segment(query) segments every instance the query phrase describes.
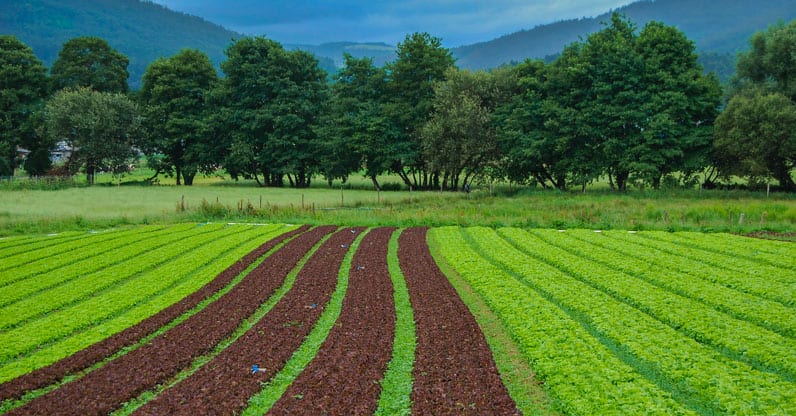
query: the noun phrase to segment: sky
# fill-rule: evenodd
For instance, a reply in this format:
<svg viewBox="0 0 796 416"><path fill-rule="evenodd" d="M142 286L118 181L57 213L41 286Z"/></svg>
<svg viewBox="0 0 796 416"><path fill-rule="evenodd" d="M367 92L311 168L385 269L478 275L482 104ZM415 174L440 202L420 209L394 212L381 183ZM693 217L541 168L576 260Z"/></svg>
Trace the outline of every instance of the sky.
<svg viewBox="0 0 796 416"><path fill-rule="evenodd" d="M486 41L521 30L561 20L592 17L633 2L633 0L495 0L487 1L465 0L368 0L364 1L346 0L291 0L283 1L261 0L150 0L174 10L199 16L207 20L246 35L264 36L288 44L318 44L337 41L382 42L393 45L403 41L406 35L415 32L427 32L442 39L444 47L452 47Z"/></svg>

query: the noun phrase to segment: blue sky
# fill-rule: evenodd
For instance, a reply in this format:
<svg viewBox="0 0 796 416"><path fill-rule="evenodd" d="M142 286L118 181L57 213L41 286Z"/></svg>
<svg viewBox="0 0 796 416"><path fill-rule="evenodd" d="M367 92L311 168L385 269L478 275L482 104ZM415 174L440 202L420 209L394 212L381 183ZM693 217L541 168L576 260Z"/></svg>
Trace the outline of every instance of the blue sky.
<svg viewBox="0 0 796 416"><path fill-rule="evenodd" d="M414 32L427 32L442 39L444 45L450 47L490 40L509 33L560 20L594 16L633 2L633 0L498 0L486 1L464 0L414 0L392 1L379 0L361 1L348 0L290 1L234 0L151 0L174 10L196 15L246 35L262 35L284 43L317 44L338 41L381 42L395 44L403 40L406 34Z"/></svg>

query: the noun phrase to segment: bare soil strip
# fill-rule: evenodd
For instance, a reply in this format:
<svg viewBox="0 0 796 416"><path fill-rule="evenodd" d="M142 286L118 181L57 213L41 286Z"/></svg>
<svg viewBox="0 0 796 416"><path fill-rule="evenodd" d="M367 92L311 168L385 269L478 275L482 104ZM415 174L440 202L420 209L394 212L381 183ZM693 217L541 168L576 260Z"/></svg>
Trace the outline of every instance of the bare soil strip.
<svg viewBox="0 0 796 416"><path fill-rule="evenodd" d="M332 415L372 415L376 410L381 389L379 382L383 377L392 354L396 315L392 284L387 265L387 247L394 228L378 228L369 232L362 241L351 265L348 290L344 299L341 314L332 330L315 357L272 408L269 414L295 415L299 414Z"/></svg>
<svg viewBox="0 0 796 416"><path fill-rule="evenodd" d="M243 319L251 315L281 284L287 275L306 253L324 236L333 231L336 227L319 227L298 236L267 258L230 291L195 315L155 338L147 344L119 358L78 380L67 384L26 404L22 407L13 410L8 414L87 415L106 414L119 407L128 400L168 379L187 366L197 357L209 351L238 327Z"/></svg>
<svg viewBox="0 0 796 416"><path fill-rule="evenodd" d="M247 406L248 399L262 388L261 383L273 377L285 364L309 333L331 297L337 283L339 269L351 244L362 229L341 229L319 248L300 270L292 287L268 313L248 331L211 361L197 370L194 374L159 395L139 409L135 414L159 415L238 414ZM250 370L255 363L261 371L254 373ZM268 298L260 298L259 302L265 302Z"/></svg>
<svg viewBox="0 0 796 416"><path fill-rule="evenodd" d="M412 413L422 415L507 415L520 414L501 380L488 345L474 318L432 258L427 245L425 228L412 228L404 231L399 238L399 261L406 280L415 317L417 343L415 364L413 372Z"/></svg>
<svg viewBox="0 0 796 416"><path fill-rule="evenodd" d="M26 392L45 387L59 381L65 376L85 369L128 346L132 345L178 317L228 285L236 276L249 267L252 263L286 239L306 231L310 226L305 226L283 234L266 242L229 267L197 291L169 307L129 328L72 355L50 365L9 381L0 385L0 401L19 398Z"/></svg>

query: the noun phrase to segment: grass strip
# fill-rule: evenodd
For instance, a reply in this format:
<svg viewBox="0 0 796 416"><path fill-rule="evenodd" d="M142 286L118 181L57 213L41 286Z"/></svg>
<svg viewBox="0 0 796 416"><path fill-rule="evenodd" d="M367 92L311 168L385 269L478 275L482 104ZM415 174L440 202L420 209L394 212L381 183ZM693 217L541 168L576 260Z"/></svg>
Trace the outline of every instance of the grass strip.
<svg viewBox="0 0 796 416"><path fill-rule="evenodd" d="M195 359L191 364L168 381L151 390L146 391L111 414L115 416L129 415L167 389L189 377L227 348L248 331L272 309L292 287L300 270L312 256L334 233L330 233L317 242L287 275L283 283L266 302L261 305L252 315L244 319L241 324L230 336L223 340L210 352ZM273 249L235 279L235 285L271 254L286 244L289 239ZM231 284L224 292L215 297L216 299L235 287ZM174 326L180 323L176 322Z"/></svg>
<svg viewBox="0 0 796 416"><path fill-rule="evenodd" d="M535 373L512 338L511 334L498 317L489 307L481 296L449 265L440 251L440 242L435 238L436 234L431 230L428 235L428 243L431 252L440 269L446 276L475 317L489 345L503 382L522 414L539 416L560 415L553 407L551 399L539 381L535 379ZM383 415L388 415L394 413L388 412Z"/></svg>
<svg viewBox="0 0 796 416"><path fill-rule="evenodd" d="M382 389L375 416L397 415L411 415L411 395L413 384L413 378L412 373L414 365L416 342L414 316L404 276L400 268L398 257L398 239L402 230L393 233L389 242L387 260L390 274L394 289L394 297L396 314L395 333L393 345L393 354L381 383Z"/></svg>
<svg viewBox="0 0 796 416"><path fill-rule="evenodd" d="M349 274L353 257L367 231L360 233L351 245L345 256L338 272L338 283L326 307L308 336L283 367L274 377L265 384L263 390L250 398L248 407L243 411L242 415L261 415L267 413L270 409L315 356L337 320L341 312L344 297L348 288Z"/></svg>

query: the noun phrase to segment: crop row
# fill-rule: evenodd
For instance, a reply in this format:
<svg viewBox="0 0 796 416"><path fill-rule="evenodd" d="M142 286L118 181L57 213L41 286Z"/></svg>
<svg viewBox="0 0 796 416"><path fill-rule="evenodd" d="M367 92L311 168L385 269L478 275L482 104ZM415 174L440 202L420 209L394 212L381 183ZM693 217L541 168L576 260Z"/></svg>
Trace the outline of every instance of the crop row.
<svg viewBox="0 0 796 416"><path fill-rule="evenodd" d="M39 303L32 303L27 300L4 308L10 312L33 318L22 321L18 326L4 327L0 331L0 363L29 351L33 347L67 336L90 325L96 324L157 292L151 290L178 280L186 271L178 270L176 275L161 270L176 259L180 253L188 253L216 239L234 235L236 231L231 228L219 228L214 232L204 233L200 238L174 240L168 247L161 247L99 271L79 278L61 288L32 297ZM190 260L197 268L203 259L192 256ZM24 312L23 307L30 307L29 312ZM46 314L57 309L57 313Z"/></svg>
<svg viewBox="0 0 796 416"><path fill-rule="evenodd" d="M657 251L626 244L590 231L569 230L564 233L552 233L533 230L532 234L544 240L549 244L567 251L593 263L624 272L671 292L693 299L736 318L744 320L791 338L796 337L796 316L792 308L776 302L700 278L671 267L661 265L675 262L670 257ZM723 271L717 267L712 270L704 270L714 275L720 275Z"/></svg>
<svg viewBox="0 0 796 416"><path fill-rule="evenodd" d="M796 286L794 282L793 271L787 268L774 267L730 255L719 255L700 252L691 248L646 237L646 233L632 234L614 231L607 231L602 233L605 236L619 241L623 244L637 247L641 250L656 250L661 253L665 267L687 272L716 283L780 302L787 306L796 306ZM720 274L715 273L716 269L722 270Z"/></svg>
<svg viewBox="0 0 796 416"><path fill-rule="evenodd" d="M111 241L95 241L91 238L87 238L88 242L84 246L62 254L27 263L5 272L15 280L0 289L0 306L5 311L6 306L25 298L30 305L47 305L52 298L48 293L41 294L46 301L35 296L41 292L65 285L75 279L106 268L115 263L134 257L150 248L156 248L185 237L196 234L195 227L189 224L146 233L133 233ZM0 328L4 328L14 323L0 322ZM26 305L17 309L29 310L31 306ZM27 318L18 318L14 315L18 322ZM157 239L153 244L152 239Z"/></svg>
<svg viewBox="0 0 796 416"><path fill-rule="evenodd" d="M522 230L508 228L500 231L514 246L527 255L549 265L586 284L606 293L620 301L641 311L701 343L709 345L732 358L742 360L757 368L773 371L791 380L796 379L796 341L750 323L730 316L689 298L666 290L633 276L570 253ZM556 241L559 233L541 231L536 233L545 234L552 241Z"/></svg>
<svg viewBox="0 0 796 416"><path fill-rule="evenodd" d="M757 370L747 364L731 359L692 339L634 307L628 305L559 269L534 259L510 245L492 230L478 228L465 231L470 243L491 262L507 270L526 286L547 298L591 331L593 336L638 370L643 375L692 409L704 412L747 414L792 412L796 397L795 385L775 375Z"/></svg>
<svg viewBox="0 0 796 416"><path fill-rule="evenodd" d="M86 237L88 233L80 232L64 232L64 233L48 235L44 237L37 236L19 237L11 237L0 240L0 255L4 258L10 257L21 253L25 253L37 250L51 248L55 249L61 244L82 239ZM119 232L119 230L110 230L103 233L113 234ZM89 235L94 235L98 233L90 232ZM41 253L47 251L39 251Z"/></svg>
<svg viewBox="0 0 796 416"><path fill-rule="evenodd" d="M218 273L215 277L200 288L192 292L176 302L169 304L145 319L127 328L51 365L37 369L11 381L0 384L0 400L5 401L0 410L15 407L28 400L14 401L25 395L28 399L32 399L57 386L59 380L77 377L89 369L96 369L121 356L145 345L161 334L185 321L228 292L244 279L246 275L286 241L305 231L309 226L298 227L287 226L281 231L277 231L274 236L248 252L243 251L249 249L248 243L229 251L214 263L204 267L200 273ZM158 303L170 302L169 296L165 295L146 303L150 309L156 310L163 306ZM230 267L220 270L217 265L231 263ZM268 237L268 233L262 237Z"/></svg>
<svg viewBox="0 0 796 416"><path fill-rule="evenodd" d="M500 318L513 335L521 350L531 362L538 375L544 382L558 408L568 414L588 415L601 414L694 414L674 400L671 394L658 388L656 384L645 378L630 365L618 357L610 347L598 341L587 327L574 320L567 310L560 309L538 291L531 290L506 270L487 260L466 241L457 226L431 229L430 237L436 239L442 256L483 298L490 307Z"/></svg>
<svg viewBox="0 0 796 416"><path fill-rule="evenodd" d="M0 369L0 380L4 380L57 360L138 322L198 289L221 270L258 245L263 236L272 236L287 230L283 229L235 226L207 233L195 242L172 245L166 261L160 261L158 267L152 267L152 259L147 257L147 262L131 263L119 269L119 273L128 269L139 274L121 284L107 288L101 294L1 334L3 349L3 357L15 357L9 363L8 358Z"/></svg>
<svg viewBox="0 0 796 416"><path fill-rule="evenodd" d="M687 232L689 233L648 233L651 237L675 244L687 246L710 252L714 252L735 257L742 257L757 262L764 262L770 265L791 270L796 268L796 256L793 256L793 244L789 242L756 239L747 237L729 234L720 234Z"/></svg>
<svg viewBox="0 0 796 416"><path fill-rule="evenodd" d="M120 239L132 238L136 240L137 236L150 233L164 227L149 227L141 229L133 229L93 234L89 234L83 238L75 239L18 253L5 257L0 269L3 275L0 287L4 287L12 283L57 267L59 263L68 264L74 258L79 258L83 256L82 252L87 248L102 249L108 244L112 244Z"/></svg>

